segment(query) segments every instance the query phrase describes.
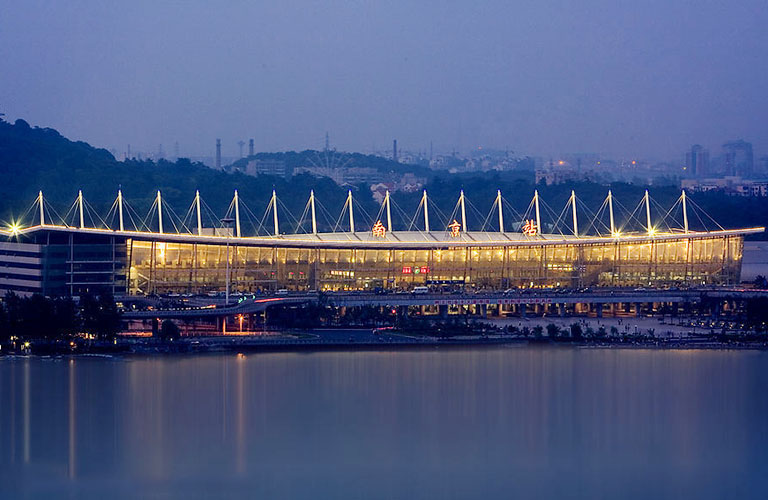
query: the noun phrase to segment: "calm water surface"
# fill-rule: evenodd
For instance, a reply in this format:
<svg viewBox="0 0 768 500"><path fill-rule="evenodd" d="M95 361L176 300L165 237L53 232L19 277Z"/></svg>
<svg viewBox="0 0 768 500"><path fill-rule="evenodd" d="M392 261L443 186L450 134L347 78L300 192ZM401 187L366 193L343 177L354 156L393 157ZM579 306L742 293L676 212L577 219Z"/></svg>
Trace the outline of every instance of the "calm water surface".
<svg viewBox="0 0 768 500"><path fill-rule="evenodd" d="M674 351L507 347L491 349L210 355L185 357L75 358L64 359L0 358L0 498L393 498L768 498L768 353L744 351Z"/></svg>

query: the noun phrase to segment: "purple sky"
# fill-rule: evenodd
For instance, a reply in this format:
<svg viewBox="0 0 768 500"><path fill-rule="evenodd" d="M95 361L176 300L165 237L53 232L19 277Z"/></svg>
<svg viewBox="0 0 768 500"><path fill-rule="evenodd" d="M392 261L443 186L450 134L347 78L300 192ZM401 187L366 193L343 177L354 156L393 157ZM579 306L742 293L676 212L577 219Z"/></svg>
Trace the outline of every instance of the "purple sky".
<svg viewBox="0 0 768 500"><path fill-rule="evenodd" d="M768 5L765 0L713 1L640 0L518 1L251 1L120 2L63 0L7 2L0 10L0 108L10 120L21 117L36 125L53 127L70 137L108 148L155 151L160 142L169 154L177 140L183 155L212 154L215 137L222 137L225 155L236 155L238 139L256 138L256 150L322 148L326 130L334 147L345 150L385 149L397 138L402 148L427 150L431 139L436 151L484 147L507 148L526 154L546 156L572 152L595 152L618 158L680 159L688 146L699 142L717 154L725 140L743 138L754 143L757 155L768 153Z"/></svg>

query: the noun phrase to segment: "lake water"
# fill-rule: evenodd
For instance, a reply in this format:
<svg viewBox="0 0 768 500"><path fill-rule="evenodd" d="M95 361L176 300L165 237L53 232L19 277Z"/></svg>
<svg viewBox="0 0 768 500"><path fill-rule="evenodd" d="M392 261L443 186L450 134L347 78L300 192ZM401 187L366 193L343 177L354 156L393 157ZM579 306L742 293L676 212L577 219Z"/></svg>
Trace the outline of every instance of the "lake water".
<svg viewBox="0 0 768 500"><path fill-rule="evenodd" d="M673 351L528 347L357 352L282 353L110 358L82 357L58 359L0 358L0 498L339 498L343 499L484 498L768 498L768 353L751 351Z"/></svg>

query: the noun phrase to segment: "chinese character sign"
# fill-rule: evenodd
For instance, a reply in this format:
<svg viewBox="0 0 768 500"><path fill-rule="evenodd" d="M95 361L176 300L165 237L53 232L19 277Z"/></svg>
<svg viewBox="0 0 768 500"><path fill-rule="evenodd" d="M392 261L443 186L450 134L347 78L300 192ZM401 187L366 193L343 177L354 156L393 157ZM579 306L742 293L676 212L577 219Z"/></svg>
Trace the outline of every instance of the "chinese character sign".
<svg viewBox="0 0 768 500"><path fill-rule="evenodd" d="M530 236L534 236L538 233L538 229L534 220L526 220L525 223L522 228L522 231L525 235Z"/></svg>
<svg viewBox="0 0 768 500"><path fill-rule="evenodd" d="M379 219L374 225L372 229L372 233L374 237L384 238L386 234L386 229L383 225L381 221Z"/></svg>
<svg viewBox="0 0 768 500"><path fill-rule="evenodd" d="M461 225L455 220L447 227L449 228L451 237L457 237L460 235Z"/></svg>

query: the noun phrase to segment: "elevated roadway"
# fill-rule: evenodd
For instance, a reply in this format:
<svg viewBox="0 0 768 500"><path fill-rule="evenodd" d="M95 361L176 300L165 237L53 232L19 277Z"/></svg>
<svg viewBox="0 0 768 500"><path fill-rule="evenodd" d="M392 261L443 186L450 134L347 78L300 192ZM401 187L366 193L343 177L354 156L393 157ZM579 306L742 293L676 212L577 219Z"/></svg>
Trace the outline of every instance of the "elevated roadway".
<svg viewBox="0 0 768 500"><path fill-rule="evenodd" d="M230 316L263 312L269 307L299 304L320 303L336 307L381 306L391 307L422 306L497 305L595 304L646 303L694 303L706 298L742 300L763 297L768 298L768 290L729 288L713 289L665 290L646 290L600 289L592 291L572 292L543 291L506 293L498 292L451 294L429 293L425 294L407 293L387 293L383 294L360 292L300 293L281 296L247 298L236 304L225 305L221 298L196 298L191 303L195 306L164 309L158 308L159 300L149 300L155 306L149 310L130 311L123 314L124 319L174 319Z"/></svg>

